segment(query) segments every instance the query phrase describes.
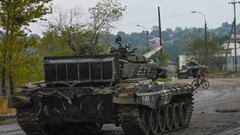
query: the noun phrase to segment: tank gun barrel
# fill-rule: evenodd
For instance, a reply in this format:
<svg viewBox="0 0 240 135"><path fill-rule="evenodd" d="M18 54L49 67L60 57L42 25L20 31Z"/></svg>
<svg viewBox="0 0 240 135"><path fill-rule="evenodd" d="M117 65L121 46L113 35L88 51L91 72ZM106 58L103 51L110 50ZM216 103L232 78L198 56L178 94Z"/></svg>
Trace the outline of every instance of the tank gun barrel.
<svg viewBox="0 0 240 135"><path fill-rule="evenodd" d="M164 48L161 46L157 46L157 47L152 50L152 51L145 53L147 54L142 55L147 58L151 58L151 57L162 49Z"/></svg>

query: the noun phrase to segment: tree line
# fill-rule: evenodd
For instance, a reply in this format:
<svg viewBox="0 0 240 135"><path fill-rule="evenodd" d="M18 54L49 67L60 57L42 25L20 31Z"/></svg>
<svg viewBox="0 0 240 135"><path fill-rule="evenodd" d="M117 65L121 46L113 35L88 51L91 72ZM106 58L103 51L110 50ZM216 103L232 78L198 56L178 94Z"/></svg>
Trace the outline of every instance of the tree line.
<svg viewBox="0 0 240 135"><path fill-rule="evenodd" d="M178 59L179 55L193 56L196 61L201 64L205 64L205 51L204 28L184 28L178 27L174 29L166 29L163 33L163 37L164 51L170 60L178 63ZM225 62L223 57L217 57L221 54L226 53L222 45L222 44L229 41L232 24L228 23L229 22L224 22L221 26L208 30L208 40L209 56L210 66L211 70L216 70L221 71L221 68ZM119 32L115 35L111 35L112 42L116 35L121 35L126 43L138 48L138 53L144 53L146 46L146 36L145 31L138 33L136 32L128 34L124 32ZM149 39L151 39L159 37L159 31L157 26L154 26L149 32ZM238 31L240 31L240 23L237 27Z"/></svg>
<svg viewBox="0 0 240 135"><path fill-rule="evenodd" d="M0 44L0 56L1 60L0 63L2 86L3 96L6 96L7 84L8 81L11 92L9 93L13 94L16 87L23 83L30 81L41 80L43 79L43 66L41 61L44 56L76 55L84 55L95 54L100 52L104 52L105 48L100 42L100 37L105 34L109 34L113 27L112 23L121 19L126 8L126 7L122 5L116 0L107 0L99 1L93 8L89 8L89 12L91 21L87 23L83 23L79 18L81 17L81 10L77 8L69 10L66 14L57 11L57 17L53 20L46 20L45 15L53 13L52 2L54 0L0 0L0 27L2 30ZM43 34L42 38L36 35L28 36L31 31L28 27L31 23L35 23L41 20L48 22L48 28Z"/></svg>

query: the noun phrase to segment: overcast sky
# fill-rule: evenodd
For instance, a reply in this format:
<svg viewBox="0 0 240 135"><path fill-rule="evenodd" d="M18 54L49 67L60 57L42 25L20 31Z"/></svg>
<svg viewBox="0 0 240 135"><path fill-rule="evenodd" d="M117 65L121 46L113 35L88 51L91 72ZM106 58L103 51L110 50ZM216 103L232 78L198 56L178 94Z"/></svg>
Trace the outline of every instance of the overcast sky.
<svg viewBox="0 0 240 135"><path fill-rule="evenodd" d="M233 22L233 6L228 4L229 0L119 0L122 4L127 6L127 10L122 20L115 24L116 28L113 31L114 34L118 31L123 31L127 33L136 32L142 31L142 29L135 26L139 24L143 26L150 30L153 26L158 24L157 6L161 6L162 21L163 29L170 28L174 28L178 26L181 27L203 27L204 21L203 17L197 14L191 14L191 11L195 10L203 13L206 15L207 19L208 26L211 28L215 28L219 26L224 22ZM53 8L60 8L64 10L70 9L78 6L82 8L83 12L87 12L88 8L94 6L98 0L53 0ZM43 23L39 23L31 26L32 32L39 34L44 30ZM237 12L238 16L237 18L239 24L240 22L240 3L237 7ZM88 19L88 15L84 15L83 17L85 21Z"/></svg>

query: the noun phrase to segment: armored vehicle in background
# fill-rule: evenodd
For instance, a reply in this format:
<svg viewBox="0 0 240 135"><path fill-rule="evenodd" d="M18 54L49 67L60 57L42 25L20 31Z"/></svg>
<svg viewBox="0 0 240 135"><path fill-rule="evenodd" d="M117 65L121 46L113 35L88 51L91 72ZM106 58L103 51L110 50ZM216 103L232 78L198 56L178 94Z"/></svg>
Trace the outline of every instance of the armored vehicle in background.
<svg viewBox="0 0 240 135"><path fill-rule="evenodd" d="M190 121L193 109L193 93L194 89L190 85L186 85L169 82L165 83L156 81L160 74L165 71L146 57L134 55L135 49L131 50L127 47L122 46L119 37L117 41L120 45L119 49L111 49L111 53L106 55L79 56L67 57L47 57L44 59L45 73L45 81L41 83L31 83L26 85L15 95L9 100L10 106L17 109L17 119L20 126L28 135L65 135L76 134L79 132L87 132L88 135L93 131L98 132L104 124L114 124L117 126L121 126L127 135L147 135L168 132L187 127Z"/></svg>
<svg viewBox="0 0 240 135"><path fill-rule="evenodd" d="M185 65L183 65L181 69L178 69L178 78L181 79L188 79L190 77L197 78L197 76L203 74L203 73L207 73L208 67L204 65L200 65L197 63L192 61L190 62Z"/></svg>

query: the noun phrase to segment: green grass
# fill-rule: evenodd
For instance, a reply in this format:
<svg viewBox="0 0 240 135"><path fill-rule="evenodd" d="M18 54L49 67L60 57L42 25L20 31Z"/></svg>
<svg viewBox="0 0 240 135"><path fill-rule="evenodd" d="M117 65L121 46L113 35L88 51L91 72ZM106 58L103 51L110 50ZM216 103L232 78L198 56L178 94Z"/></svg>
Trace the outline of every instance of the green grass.
<svg viewBox="0 0 240 135"><path fill-rule="evenodd" d="M211 78L216 77L227 77L236 76L240 76L240 73L228 72L211 72L211 74L210 72L208 76Z"/></svg>
<svg viewBox="0 0 240 135"><path fill-rule="evenodd" d="M156 82L167 82L172 81L172 78L168 77L166 78L158 78L157 77Z"/></svg>

